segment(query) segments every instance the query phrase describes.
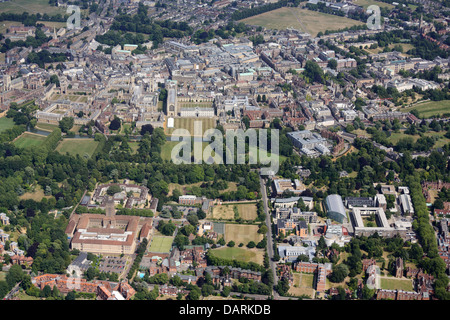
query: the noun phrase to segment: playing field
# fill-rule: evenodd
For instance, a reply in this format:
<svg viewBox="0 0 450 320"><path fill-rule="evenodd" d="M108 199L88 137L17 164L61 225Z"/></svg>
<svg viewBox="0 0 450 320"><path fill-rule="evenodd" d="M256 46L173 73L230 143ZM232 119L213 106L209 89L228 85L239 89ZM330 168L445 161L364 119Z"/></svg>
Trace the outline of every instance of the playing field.
<svg viewBox="0 0 450 320"><path fill-rule="evenodd" d="M173 240L173 237L157 236L153 236L150 246L149 251L150 252L166 253L170 252Z"/></svg>
<svg viewBox="0 0 450 320"><path fill-rule="evenodd" d="M288 292L294 296L300 296L307 295L313 297L315 292L314 287L314 274L300 273L294 273L293 276L293 284L290 288Z"/></svg>
<svg viewBox="0 0 450 320"><path fill-rule="evenodd" d="M257 209L255 203L248 203L243 204L231 204L216 206L213 208L211 216L212 219L234 219L235 214L234 211L234 206L238 207L239 218L246 220L252 220L256 219L257 215Z"/></svg>
<svg viewBox="0 0 450 320"><path fill-rule="evenodd" d="M27 12L32 14L37 13L52 15L59 13L62 15L66 14L66 8L58 7L50 5L48 0L11 0L4 2L0 3L0 12L11 13L17 13L21 14Z"/></svg>
<svg viewBox="0 0 450 320"><path fill-rule="evenodd" d="M93 139L64 139L57 145L56 149L59 153L64 154L68 153L73 156L79 155L83 158L86 154L90 158L97 147L98 142Z"/></svg>
<svg viewBox="0 0 450 320"><path fill-rule="evenodd" d="M37 147L38 146L47 138L45 136L31 133L27 132L24 132L16 141L15 139L14 145L19 148Z"/></svg>
<svg viewBox="0 0 450 320"><path fill-rule="evenodd" d="M288 28L295 28L311 34L312 36L316 36L319 31L336 30L363 24L363 22L358 21L343 17L336 16L299 8L287 7L283 7L278 9L241 20L239 20L247 24L263 26L269 29L276 29L280 30Z"/></svg>
<svg viewBox="0 0 450 320"><path fill-rule="evenodd" d="M200 127L201 125L201 135L203 135L205 131L211 128L215 128L216 126L216 120L212 118L174 118L174 127L172 128L166 128L165 134L171 135L175 129L187 129L190 133L191 136L194 136L194 126L196 127Z"/></svg>
<svg viewBox="0 0 450 320"><path fill-rule="evenodd" d="M394 6L390 4L382 2L380 2L372 0L355 0L353 3L356 5L362 6L363 8L367 9L368 6L372 5L376 5L380 7L385 7L389 9L395 8L394 7Z"/></svg>
<svg viewBox="0 0 450 320"><path fill-rule="evenodd" d="M227 243L232 240L238 245L240 243L244 243L244 245L251 241L257 243L263 239L263 235L258 233L258 225L231 224L225 224L225 240Z"/></svg>
<svg viewBox="0 0 450 320"><path fill-rule="evenodd" d="M411 279L404 279L390 278L386 278L382 277L380 283L381 289L392 290L414 291L413 290L413 284Z"/></svg>
<svg viewBox="0 0 450 320"><path fill-rule="evenodd" d="M14 122L12 118L11 118L4 117L0 118L0 133L4 131L13 127L14 126Z"/></svg>
<svg viewBox="0 0 450 320"><path fill-rule="evenodd" d="M264 263L263 262L264 250L254 248L250 249L243 247L220 247L222 248L212 249L211 251L213 255L219 258L230 260L235 260L247 262L254 262L260 264Z"/></svg>
<svg viewBox="0 0 450 320"><path fill-rule="evenodd" d="M443 100L441 101L430 101L422 103L420 103L411 107L404 109L404 112L409 112L413 110L417 110L419 112L419 116L424 118L428 118L434 115L441 116L444 114L450 114L450 100Z"/></svg>

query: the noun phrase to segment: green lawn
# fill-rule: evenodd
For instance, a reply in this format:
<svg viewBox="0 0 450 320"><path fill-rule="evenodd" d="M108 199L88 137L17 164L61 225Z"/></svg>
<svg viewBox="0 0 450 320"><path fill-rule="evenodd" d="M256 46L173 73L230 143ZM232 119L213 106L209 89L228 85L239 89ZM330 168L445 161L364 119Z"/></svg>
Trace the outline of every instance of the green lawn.
<svg viewBox="0 0 450 320"><path fill-rule="evenodd" d="M313 36L316 36L319 31L323 32L327 30L336 30L357 25L362 25L362 22L343 17L323 13L299 8L287 7L283 7L278 9L274 10L241 20L239 21L252 25L256 25L265 27L269 29L273 29L282 30L288 28L293 28L302 30L309 33Z"/></svg>
<svg viewBox="0 0 450 320"><path fill-rule="evenodd" d="M63 139L58 145L55 150L64 155L67 151L71 155L76 156L77 154L83 157L87 154L90 158L97 147L99 142L92 139Z"/></svg>
<svg viewBox="0 0 450 320"><path fill-rule="evenodd" d="M177 129L187 129L190 133L191 136L194 136L194 126L199 126L201 121L202 130L201 133L203 135L205 131L211 128L215 128L216 126L216 120L212 118L174 118L174 128L166 128L166 132L164 132L168 135L172 135L173 131Z"/></svg>
<svg viewBox="0 0 450 320"><path fill-rule="evenodd" d="M11 13L16 13L21 14L27 12L31 14L35 13L39 13L43 14L46 13L49 15L54 15L58 13L62 15L66 15L66 8L51 6L50 5L48 0L13 0L9 1L0 3L0 12Z"/></svg>
<svg viewBox="0 0 450 320"><path fill-rule="evenodd" d="M139 142L131 141L133 142L130 142L128 143L131 149L131 154L136 154L138 150L139 146Z"/></svg>
<svg viewBox="0 0 450 320"><path fill-rule="evenodd" d="M153 236L149 250L149 252L154 252L165 253L170 251L172 245L173 239L173 237L157 236Z"/></svg>
<svg viewBox="0 0 450 320"><path fill-rule="evenodd" d="M419 116L422 118L427 118L431 117L435 115L437 116L441 116L444 114L450 114L450 100L444 100L440 101L429 101L422 103L420 103L408 108L402 109L402 111L407 112L409 112L413 110L417 110L419 112Z"/></svg>
<svg viewBox="0 0 450 320"><path fill-rule="evenodd" d="M424 136L433 137L437 137L438 139L435 143L433 147L438 148L442 147L447 144L450 143L450 139L449 139L444 136L445 132L444 131L438 132L431 131L424 133ZM418 140L421 137L417 134L418 135L409 135L402 132L398 132L398 133L393 132L389 138L387 140L394 144L394 145L397 144L399 140L408 137L412 138L414 142Z"/></svg>
<svg viewBox="0 0 450 320"><path fill-rule="evenodd" d="M13 127L14 126L14 122L12 118L11 118L4 117L0 118L0 132L2 132Z"/></svg>
<svg viewBox="0 0 450 320"><path fill-rule="evenodd" d="M7 29L11 26L22 26L24 25L20 22L16 21L7 21L5 20L0 22L0 33L4 34L7 33ZM0 2L0 9L2 4Z"/></svg>
<svg viewBox="0 0 450 320"><path fill-rule="evenodd" d="M36 129L42 130L45 131L52 131L59 127L58 126L58 125L51 124L45 123L39 123L39 121L36 125Z"/></svg>
<svg viewBox="0 0 450 320"><path fill-rule="evenodd" d="M382 289L391 290L396 290L413 291L413 289L412 280L410 279L404 280L406 279L388 278L381 278L380 285Z"/></svg>
<svg viewBox="0 0 450 320"><path fill-rule="evenodd" d="M175 141L166 141L164 145L162 146L161 151L161 158L164 160L168 160L169 162L172 158L171 157L172 149L180 143L181 142ZM209 148L209 143L207 142L202 142L202 159L203 157L203 153L206 148ZM194 154L194 144L191 144L191 156L195 155ZM220 161L218 157L216 161ZM214 152L212 152L213 157L214 156Z"/></svg>
<svg viewBox="0 0 450 320"><path fill-rule="evenodd" d="M15 139L14 145L19 148L37 147L38 146L46 139L46 137L42 135L32 134L33 133L24 132L16 141Z"/></svg>
<svg viewBox="0 0 450 320"><path fill-rule="evenodd" d="M356 5L362 6L364 9L368 9L366 8L371 5L376 5L380 7L385 7L389 9L395 8L394 7L394 6L390 4L382 2L380 2L372 0L357 0L353 2Z"/></svg>
<svg viewBox="0 0 450 320"><path fill-rule="evenodd" d="M211 249L211 253L215 256L219 258L230 260L235 260L247 262L252 262L261 263L261 258L263 255L263 251L257 251L257 249L250 249L243 247L221 247L223 248Z"/></svg>

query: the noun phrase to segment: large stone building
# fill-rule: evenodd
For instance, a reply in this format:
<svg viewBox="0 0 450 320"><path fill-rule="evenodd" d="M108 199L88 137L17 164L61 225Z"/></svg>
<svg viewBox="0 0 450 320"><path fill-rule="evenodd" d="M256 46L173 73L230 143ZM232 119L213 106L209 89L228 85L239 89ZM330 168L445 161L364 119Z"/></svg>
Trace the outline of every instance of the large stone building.
<svg viewBox="0 0 450 320"><path fill-rule="evenodd" d="M65 232L70 240L71 248L86 252L105 254L132 254L135 252L138 235L141 240L150 236L152 222L152 218L145 218L136 216L114 215L114 208L108 207L108 215L92 214L73 215L69 222Z"/></svg>

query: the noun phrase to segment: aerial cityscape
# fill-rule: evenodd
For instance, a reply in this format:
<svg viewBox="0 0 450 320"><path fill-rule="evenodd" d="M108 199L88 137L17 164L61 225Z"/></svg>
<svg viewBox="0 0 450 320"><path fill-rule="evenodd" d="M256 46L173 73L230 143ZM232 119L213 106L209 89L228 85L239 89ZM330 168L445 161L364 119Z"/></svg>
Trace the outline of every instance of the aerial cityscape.
<svg viewBox="0 0 450 320"><path fill-rule="evenodd" d="M201 309L180 308L179 314L213 315L207 303L228 303L223 314L268 314L270 304L253 310L252 302L283 300L450 300L450 58L450 0L11 0L0 0L0 300L148 300L201 301ZM245 308L234 309L230 303L246 301Z"/></svg>

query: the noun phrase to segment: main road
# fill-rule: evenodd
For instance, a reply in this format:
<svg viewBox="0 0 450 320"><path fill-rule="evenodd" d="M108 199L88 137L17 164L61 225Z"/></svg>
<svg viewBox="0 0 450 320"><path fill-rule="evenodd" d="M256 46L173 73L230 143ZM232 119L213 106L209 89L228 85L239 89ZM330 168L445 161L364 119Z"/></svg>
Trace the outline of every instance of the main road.
<svg viewBox="0 0 450 320"><path fill-rule="evenodd" d="M276 264L273 260L274 253L272 233L271 214L268 208L268 201L266 189L265 180L260 175L260 185L264 210L266 217L266 223L268 230L266 234L267 242L267 248L269 259L269 266L273 273L274 285L278 285L278 279L276 269ZM279 299L279 294L275 291L273 291L274 299Z"/></svg>

